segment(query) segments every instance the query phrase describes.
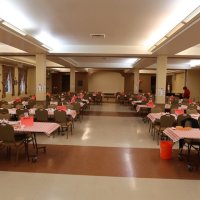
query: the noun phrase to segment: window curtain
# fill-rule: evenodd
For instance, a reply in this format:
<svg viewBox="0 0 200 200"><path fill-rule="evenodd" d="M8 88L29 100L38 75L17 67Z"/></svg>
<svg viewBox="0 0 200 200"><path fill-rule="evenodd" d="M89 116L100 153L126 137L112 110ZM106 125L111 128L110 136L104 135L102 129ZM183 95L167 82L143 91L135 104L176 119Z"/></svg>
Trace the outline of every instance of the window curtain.
<svg viewBox="0 0 200 200"><path fill-rule="evenodd" d="M21 89L20 85L21 87L21 82L24 77L25 90L25 94L27 94L27 69L25 69L19 68L18 71L18 97L21 93Z"/></svg>
<svg viewBox="0 0 200 200"><path fill-rule="evenodd" d="M25 89L25 94L27 94L27 79L28 73L27 69L24 69L24 75Z"/></svg>
<svg viewBox="0 0 200 200"><path fill-rule="evenodd" d="M21 94L21 88L20 85L21 87L21 83L23 76L23 69L19 68L18 69L18 96L22 95Z"/></svg>
<svg viewBox="0 0 200 200"><path fill-rule="evenodd" d="M14 80L14 74L15 76L14 72L14 68L10 68L11 77L12 83L12 96L16 95L15 94L15 92L14 83L15 85Z"/></svg>
<svg viewBox="0 0 200 200"><path fill-rule="evenodd" d="M5 98L6 96L6 87L7 79L10 69L10 67L3 65L2 68L2 98Z"/></svg>

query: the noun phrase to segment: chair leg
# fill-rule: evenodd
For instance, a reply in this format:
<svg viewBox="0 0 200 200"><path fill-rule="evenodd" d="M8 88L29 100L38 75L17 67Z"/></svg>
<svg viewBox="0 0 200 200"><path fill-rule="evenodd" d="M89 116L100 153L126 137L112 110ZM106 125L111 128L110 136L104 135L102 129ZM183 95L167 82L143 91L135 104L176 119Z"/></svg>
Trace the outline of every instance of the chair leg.
<svg viewBox="0 0 200 200"><path fill-rule="evenodd" d="M153 132L153 141L155 139L156 129L154 129Z"/></svg>
<svg viewBox="0 0 200 200"><path fill-rule="evenodd" d="M149 134L151 132L152 126L152 122L150 122L149 125Z"/></svg>
<svg viewBox="0 0 200 200"><path fill-rule="evenodd" d="M16 156L15 163L17 164L18 163L19 153L19 149L20 148L16 147Z"/></svg>
<svg viewBox="0 0 200 200"><path fill-rule="evenodd" d="M25 147L25 155L26 155L28 162L29 160L29 146L28 148L29 141L25 141L25 145L24 143ZM35 148L35 143L33 147Z"/></svg>
<svg viewBox="0 0 200 200"><path fill-rule="evenodd" d="M157 134L157 143L159 146L160 135L160 131L158 131Z"/></svg>
<svg viewBox="0 0 200 200"><path fill-rule="evenodd" d="M70 126L71 136L72 134L72 123Z"/></svg>
<svg viewBox="0 0 200 200"><path fill-rule="evenodd" d="M66 130L67 140L68 138L68 127Z"/></svg>
<svg viewBox="0 0 200 200"><path fill-rule="evenodd" d="M190 154L192 145L190 144L188 144L188 152L187 159L188 163L190 160Z"/></svg>
<svg viewBox="0 0 200 200"><path fill-rule="evenodd" d="M9 160L11 157L11 146L7 146L6 151L6 155Z"/></svg>

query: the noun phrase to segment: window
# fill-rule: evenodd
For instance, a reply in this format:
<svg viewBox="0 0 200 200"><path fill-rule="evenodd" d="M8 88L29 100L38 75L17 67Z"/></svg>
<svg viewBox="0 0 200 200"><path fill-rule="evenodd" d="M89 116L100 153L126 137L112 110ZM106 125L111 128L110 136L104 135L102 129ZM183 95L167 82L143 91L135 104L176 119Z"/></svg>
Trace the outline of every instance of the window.
<svg viewBox="0 0 200 200"><path fill-rule="evenodd" d="M8 93L12 93L12 79L11 72L9 69L9 71L6 82L5 88L5 92Z"/></svg>
<svg viewBox="0 0 200 200"><path fill-rule="evenodd" d="M19 84L20 84L20 93L25 93L25 83L24 72L23 75Z"/></svg>

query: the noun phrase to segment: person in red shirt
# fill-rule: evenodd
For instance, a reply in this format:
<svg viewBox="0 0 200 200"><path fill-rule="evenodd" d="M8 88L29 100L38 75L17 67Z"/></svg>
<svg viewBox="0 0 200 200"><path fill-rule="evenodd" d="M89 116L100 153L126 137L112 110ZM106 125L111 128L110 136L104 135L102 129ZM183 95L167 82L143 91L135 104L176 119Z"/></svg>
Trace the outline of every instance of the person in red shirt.
<svg viewBox="0 0 200 200"><path fill-rule="evenodd" d="M183 87L184 93L183 94L183 98L189 99L190 97L190 90L185 86Z"/></svg>

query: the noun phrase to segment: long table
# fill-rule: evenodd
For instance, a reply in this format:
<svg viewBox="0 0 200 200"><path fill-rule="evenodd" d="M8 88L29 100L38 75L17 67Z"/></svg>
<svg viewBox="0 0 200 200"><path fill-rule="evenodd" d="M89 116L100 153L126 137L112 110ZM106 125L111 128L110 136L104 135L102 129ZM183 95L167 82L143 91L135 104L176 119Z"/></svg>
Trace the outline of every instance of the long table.
<svg viewBox="0 0 200 200"><path fill-rule="evenodd" d="M173 142L176 142L182 139L200 140L200 129L196 128L194 128L188 129L188 127L184 128L181 130L177 129L179 128L175 128L171 127L173 128L168 128L164 130L164 134L168 136ZM193 145L191 144L189 148L188 146L187 161L187 166L189 171L192 171L193 169L193 165L190 160L190 152L191 148ZM182 151L180 152L179 153L179 159L183 159ZM200 163L199 162L199 154L196 162ZM197 170L199 165L199 164L196 163L195 166L196 164ZM199 151L198 146L198 148L194 147L195 149Z"/></svg>
<svg viewBox="0 0 200 200"><path fill-rule="evenodd" d="M13 124L15 132L20 132L37 133L44 133L48 136L52 135L50 134L52 133L60 127L60 125L56 123L42 122L33 122L33 125L31 126L26 126L20 125L20 122L16 122L14 121L15 122L10 122L11 126Z"/></svg>
<svg viewBox="0 0 200 200"><path fill-rule="evenodd" d="M76 111L76 110L67 109L66 111L66 115L71 115L73 119L75 119L77 114ZM51 108L47 108L49 109L45 109L48 111L48 115L53 116L54 114L55 109ZM18 109L14 108L11 108L13 109L8 109L10 115L16 115L16 110ZM35 115L36 108L33 108L29 109L29 114L31 115Z"/></svg>
<svg viewBox="0 0 200 200"><path fill-rule="evenodd" d="M155 122L156 120L160 120L161 116L166 114L168 113L162 112L160 113L150 113L146 116L152 121L150 122ZM200 114L198 113L196 114L190 114L191 117L197 120L200 116ZM174 119L177 119L177 115L175 114L170 114L172 115L176 118Z"/></svg>
<svg viewBox="0 0 200 200"><path fill-rule="evenodd" d="M24 126L19 123L21 122L9 122L9 124L13 125L15 133L18 134L20 133L31 134L33 135L34 144L35 144L36 153L33 155L29 155L29 153L26 154L28 154L28 159L29 161L29 157L33 157L32 161L36 161L37 160L38 150L41 149L43 149L45 153L46 151L46 146L38 146L37 141L36 134L39 133L43 133L49 136L60 127L60 125L56 123L40 122L34 122L32 126ZM28 153L28 144L27 146L27 151Z"/></svg>
<svg viewBox="0 0 200 200"><path fill-rule="evenodd" d="M196 128L187 129L189 128L187 128L180 130L173 127L169 128L167 128L162 132L166 135L174 142L176 142L180 140L181 139L200 139L200 129Z"/></svg>
<svg viewBox="0 0 200 200"><path fill-rule="evenodd" d="M160 120L161 116L168 114L164 112L159 112L161 113L150 113L147 115L147 119L148 117L151 121L152 122L154 123L156 120ZM175 117L176 120L177 118L178 117L174 114L171 114Z"/></svg>

